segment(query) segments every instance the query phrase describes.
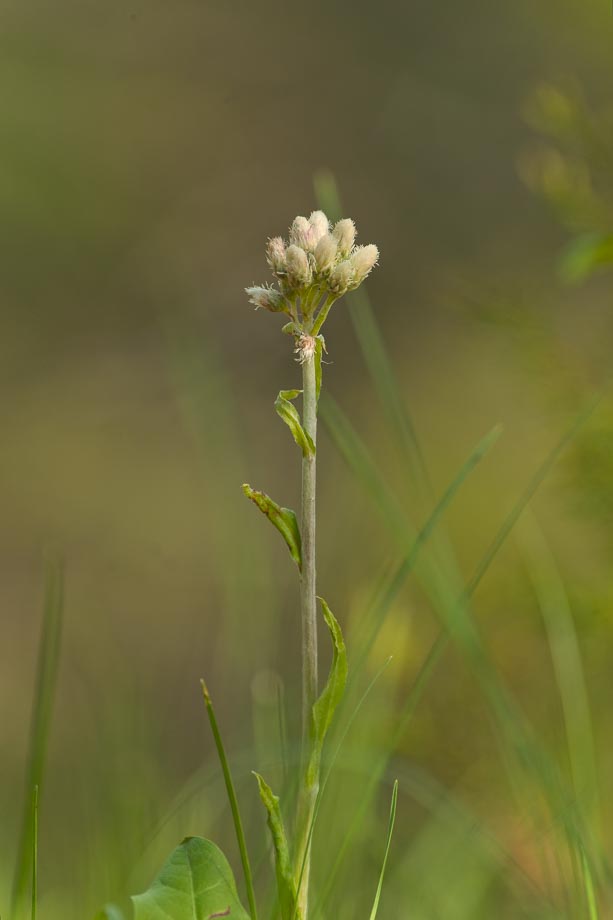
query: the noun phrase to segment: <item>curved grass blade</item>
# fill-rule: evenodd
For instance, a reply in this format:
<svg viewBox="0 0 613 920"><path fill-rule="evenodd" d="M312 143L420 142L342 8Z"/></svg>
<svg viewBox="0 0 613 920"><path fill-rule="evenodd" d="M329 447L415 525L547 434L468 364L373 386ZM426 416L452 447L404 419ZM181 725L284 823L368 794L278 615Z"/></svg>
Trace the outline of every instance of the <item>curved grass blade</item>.
<svg viewBox="0 0 613 920"><path fill-rule="evenodd" d="M398 781L397 778L394 782L391 803L387 838L383 862L381 870L377 889L369 920L376 920L384 878L391 842L396 817L396 813L398 790Z"/></svg>
<svg viewBox="0 0 613 920"><path fill-rule="evenodd" d="M53 708L59 661L63 612L63 568L57 561L48 561L46 566L43 623L38 659L36 686L31 719L29 748L25 786L26 791L22 819L21 831L14 874L11 903L11 917L17 918L25 906L28 887L33 874L34 820L34 801L31 791L37 787L36 808L42 785L46 758L48 737Z"/></svg>
<svg viewBox="0 0 613 920"><path fill-rule="evenodd" d="M257 911L252 872L248 854L244 832L234 785L210 695L204 680L200 680L205 704L224 777L228 797L231 809L243 871L252 920L257 920Z"/></svg>

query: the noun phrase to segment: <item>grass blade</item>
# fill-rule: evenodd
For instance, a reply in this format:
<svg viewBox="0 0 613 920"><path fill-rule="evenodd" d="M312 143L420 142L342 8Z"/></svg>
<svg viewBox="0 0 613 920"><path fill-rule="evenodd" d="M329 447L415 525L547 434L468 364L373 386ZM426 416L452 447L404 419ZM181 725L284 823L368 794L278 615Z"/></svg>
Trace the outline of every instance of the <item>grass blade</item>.
<svg viewBox="0 0 613 920"><path fill-rule="evenodd" d="M391 802L387 838L385 852L375 898L370 916L370 920L375 920L378 910L384 877L386 867L390 849L392 836L395 822L398 791L398 780L396 779L394 783Z"/></svg>
<svg viewBox="0 0 613 920"><path fill-rule="evenodd" d="M39 791L38 786L35 786L33 791L32 814L32 872L31 895L31 920L36 920L37 912L38 888L38 795Z"/></svg>
<svg viewBox="0 0 613 920"><path fill-rule="evenodd" d="M244 832L234 785L210 695L204 680L200 680L205 704L222 770L232 814L243 871L252 920L257 920L257 911L251 866L248 855Z"/></svg>
<svg viewBox="0 0 613 920"><path fill-rule="evenodd" d="M581 656L570 603L552 553L534 518L530 516L522 530L521 541L530 578L534 587L545 626L563 711L571 767L576 796L583 804L585 818L599 813L598 783L591 713Z"/></svg>
<svg viewBox="0 0 613 920"><path fill-rule="evenodd" d="M469 610L467 604L474 593L523 512L562 453L590 417L600 400L600 396L593 399L579 415L539 466L507 516L479 562L462 595L450 602L444 599L446 606L444 624L420 669L401 713L397 728L390 743L370 777L366 794L353 816L351 824L337 853L333 864L324 883L316 909L316 915L327 898L353 837L367 810L388 763L405 732L423 692L453 633L452 617L456 609L468 616ZM367 477L363 484L375 499L379 494L387 495L387 488L380 478L374 463L367 466ZM343 436L348 432L352 443L356 443L358 456L367 455L366 449L337 406L334 411L341 416ZM353 451L348 448L348 443L345 439L340 444L335 442L357 476L362 480L362 464L353 464ZM506 709L506 695L502 700L494 701L500 712L500 707ZM490 703L494 692L492 686L488 687ZM479 677L484 680L484 672L479 665ZM491 675L487 669L485 679L490 681ZM474 649L470 653L474 665ZM469 642L473 633L468 633ZM481 652L478 647L479 662Z"/></svg>
<svg viewBox="0 0 613 920"><path fill-rule="evenodd" d="M425 523L418 533L409 552L396 569L380 594L375 605L374 615L368 617L367 621L374 620L369 635L359 652L352 674L356 674L373 646L386 615L407 579L416 566L420 553L464 482L492 447L502 432L501 426L496 426L479 442L439 500Z"/></svg>
<svg viewBox="0 0 613 920"><path fill-rule="evenodd" d="M46 758L48 737L53 708L60 651L63 608L63 567L56 562L48 562L46 567L43 623L38 657L36 685L31 719L29 748L26 771L24 806L14 874L11 901L11 918L17 920L25 908L27 891L33 876L33 854L36 843L34 839L35 814L42 785ZM34 799L31 794L34 789L38 790Z"/></svg>
<svg viewBox="0 0 613 920"><path fill-rule="evenodd" d="M429 487L426 467L410 414L400 395L400 389L388 357L384 342L367 293L363 287L352 294L349 313L363 356L379 397L397 434L409 466L409 470L419 485ZM322 208L334 220L342 218L342 207L337 183L333 174L327 170L322 170L313 177L316 196Z"/></svg>

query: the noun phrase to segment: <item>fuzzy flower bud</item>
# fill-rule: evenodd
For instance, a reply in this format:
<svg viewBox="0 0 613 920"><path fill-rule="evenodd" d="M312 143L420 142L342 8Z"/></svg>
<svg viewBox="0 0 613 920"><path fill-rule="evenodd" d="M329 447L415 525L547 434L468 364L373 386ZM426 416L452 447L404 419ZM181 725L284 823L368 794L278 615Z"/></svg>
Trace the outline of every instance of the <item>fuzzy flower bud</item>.
<svg viewBox="0 0 613 920"><path fill-rule="evenodd" d="M348 256L354 245L356 234L356 228L354 222L350 219L343 219L338 221L333 230L333 235L338 243L339 253L343 256Z"/></svg>
<svg viewBox="0 0 613 920"><path fill-rule="evenodd" d="M315 262L319 272L325 273L331 270L335 263L338 249L338 244L335 238L331 234L327 233L319 240L315 250Z"/></svg>
<svg viewBox="0 0 613 920"><path fill-rule="evenodd" d="M290 229L289 234L290 243L303 249L310 252L314 248L313 243L313 229L305 216L297 216L294 220Z"/></svg>
<svg viewBox="0 0 613 920"><path fill-rule="evenodd" d="M354 268L350 260L346 260L339 263L332 271L330 275L328 284L331 292L340 295L345 292L353 281L354 273Z"/></svg>
<svg viewBox="0 0 613 920"><path fill-rule="evenodd" d="M323 211L319 210L311 213L309 219L309 223L311 230L313 248L315 248L319 242L329 231L329 222L327 217Z"/></svg>
<svg viewBox="0 0 613 920"><path fill-rule="evenodd" d="M317 340L312 336L305 334L301 334L297 340L295 349L294 350L298 357L297 359L300 364L304 364L312 359L316 350Z"/></svg>
<svg viewBox="0 0 613 920"><path fill-rule="evenodd" d="M267 262L274 273L285 272L285 260L286 246L284 240L280 237L270 238L267 247Z"/></svg>
<svg viewBox="0 0 613 920"><path fill-rule="evenodd" d="M262 308L272 312L287 312L287 305L284 297L276 288L268 287L254 286L245 289L251 303L255 305L256 309Z"/></svg>
<svg viewBox="0 0 613 920"><path fill-rule="evenodd" d="M377 246L373 244L358 247L353 253L350 260L354 271L353 285L358 286L370 273L378 261L379 253Z"/></svg>
<svg viewBox="0 0 613 920"><path fill-rule="evenodd" d="M286 268L290 284L295 287L300 287L309 284L312 278L312 272L306 252L296 244L291 244L286 251Z"/></svg>

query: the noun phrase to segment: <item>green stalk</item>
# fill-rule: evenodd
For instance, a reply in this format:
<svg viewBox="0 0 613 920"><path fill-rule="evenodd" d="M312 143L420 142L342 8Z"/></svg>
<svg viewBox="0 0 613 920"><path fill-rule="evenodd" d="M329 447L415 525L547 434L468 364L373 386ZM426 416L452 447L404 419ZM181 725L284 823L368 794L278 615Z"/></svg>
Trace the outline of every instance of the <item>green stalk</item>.
<svg viewBox="0 0 613 920"><path fill-rule="evenodd" d="M300 590L302 630L302 761L303 779L299 796L297 831L296 873L297 879L302 874L298 899L298 915L306 920L308 908L308 895L310 871L310 844L309 831L316 803L319 785L319 775L313 778L308 776L308 766L313 743L312 728L312 711L317 698L318 680L316 572L316 453L307 453L302 460L302 503L301 516L302 566ZM315 446L317 425L317 406L315 358L311 356L303 362L303 427Z"/></svg>
<svg viewBox="0 0 613 920"><path fill-rule="evenodd" d="M329 294L322 306L313 326L312 335L316 337L324 323L333 304L338 299L336 295Z"/></svg>
<svg viewBox="0 0 613 920"><path fill-rule="evenodd" d="M228 797L230 803L242 865L252 920L257 920L257 912L251 867L248 855L245 837L236 794L223 743L216 718L211 698L204 680L201 680L203 696L224 778Z"/></svg>

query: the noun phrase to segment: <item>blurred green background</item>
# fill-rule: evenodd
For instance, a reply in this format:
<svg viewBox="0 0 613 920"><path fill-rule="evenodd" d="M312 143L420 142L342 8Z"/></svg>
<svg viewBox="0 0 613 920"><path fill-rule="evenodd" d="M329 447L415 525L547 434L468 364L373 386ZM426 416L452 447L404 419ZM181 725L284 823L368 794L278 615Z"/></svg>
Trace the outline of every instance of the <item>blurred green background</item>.
<svg viewBox="0 0 613 920"><path fill-rule="evenodd" d="M318 206L313 177L326 191L330 170L363 242L377 242L382 262L366 286L399 390L415 426L428 475L415 474L417 452L402 439L370 354L359 344L368 305L342 301L327 324L326 387L371 453L390 501L379 501L325 430L320 447L319 584L356 654L376 597L412 542L394 516L418 529L477 442L498 422L503 435L460 489L424 555L435 567L401 584L355 677L354 702L390 654L394 656L350 730L320 822L314 888L320 893L383 754L381 781L328 888L324 917L367 917L379 873L393 777L401 779L398 818L381 913L392 918L612 917L606 853L612 842L607 784L613 765L611 698L613 691L613 403L608 386L612 344L611 275L590 268L607 261L613 218L613 18L608 0L343 2L296 4L202 0L4 2L0 10L1 413L0 486L0 908L7 912L18 841L43 601L44 553L64 558L66 578L62 646L40 808L41 917L81 920L147 886L167 851L189 832L216 838L239 864L197 681L207 677L235 770L264 899L270 874L266 832L250 769L279 774L278 702L284 699L291 748L300 669L295 572L278 537L240 493L245 480L293 508L299 503L298 453L271 407L278 389L298 386L299 373L277 318L252 312L242 288L267 279L264 242ZM459 631L430 677L406 730L388 750L411 689L450 606L439 600L467 582L535 471L597 390L604 398L556 464L477 588L473 609L481 640ZM504 696L511 696L561 776L532 769Z"/></svg>

